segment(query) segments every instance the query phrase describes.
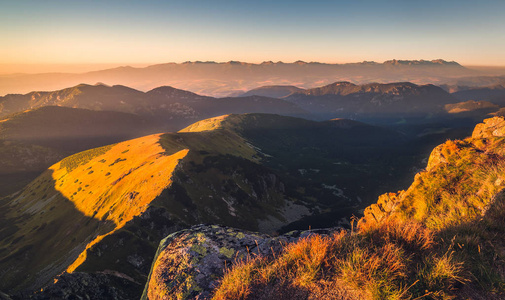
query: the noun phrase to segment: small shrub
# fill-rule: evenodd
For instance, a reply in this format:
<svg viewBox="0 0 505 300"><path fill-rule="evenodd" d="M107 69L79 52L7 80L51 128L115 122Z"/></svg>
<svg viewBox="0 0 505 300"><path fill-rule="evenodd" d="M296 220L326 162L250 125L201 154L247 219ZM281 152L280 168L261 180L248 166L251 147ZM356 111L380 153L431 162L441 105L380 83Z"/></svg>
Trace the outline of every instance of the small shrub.
<svg viewBox="0 0 505 300"><path fill-rule="evenodd" d="M109 151L114 145L110 145L92 149L75 154L64 159L60 163L60 168L66 168L68 173L72 171L78 167L88 162L92 159Z"/></svg>

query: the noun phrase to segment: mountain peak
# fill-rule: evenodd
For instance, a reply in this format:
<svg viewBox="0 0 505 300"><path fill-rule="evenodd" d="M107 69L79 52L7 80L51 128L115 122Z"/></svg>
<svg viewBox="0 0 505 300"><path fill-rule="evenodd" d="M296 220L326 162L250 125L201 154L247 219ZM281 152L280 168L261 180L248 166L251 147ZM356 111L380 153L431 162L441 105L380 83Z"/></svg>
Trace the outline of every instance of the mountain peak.
<svg viewBox="0 0 505 300"><path fill-rule="evenodd" d="M200 132L218 129L222 129L223 127L223 122L231 115L223 115L216 117L202 120L195 123L179 131L180 132Z"/></svg>
<svg viewBox="0 0 505 300"><path fill-rule="evenodd" d="M350 82L346 81L341 81L339 82L335 82L326 86L326 87L333 86L356 86L356 85Z"/></svg>
<svg viewBox="0 0 505 300"><path fill-rule="evenodd" d="M245 65L248 63L237 61L229 61L225 63L228 65Z"/></svg>
<svg viewBox="0 0 505 300"><path fill-rule="evenodd" d="M185 97L189 96L194 97L204 97L189 91L184 90L175 88L171 86L162 86L155 88L145 93L148 95L153 95L169 97Z"/></svg>
<svg viewBox="0 0 505 300"><path fill-rule="evenodd" d="M305 65L309 63L306 62L301 60L297 60L299 61L294 62L294 64L299 65Z"/></svg>
<svg viewBox="0 0 505 300"><path fill-rule="evenodd" d="M262 86L248 91L244 93L240 94L240 97L250 96L254 95L261 96L276 98L283 98L292 94L303 91L303 89L292 85L269 85L267 86Z"/></svg>
<svg viewBox="0 0 505 300"><path fill-rule="evenodd" d="M94 86L99 86L99 84L92 85L84 83L80 83L82 84L79 84L73 87L74 88L81 88L85 87L83 88Z"/></svg>

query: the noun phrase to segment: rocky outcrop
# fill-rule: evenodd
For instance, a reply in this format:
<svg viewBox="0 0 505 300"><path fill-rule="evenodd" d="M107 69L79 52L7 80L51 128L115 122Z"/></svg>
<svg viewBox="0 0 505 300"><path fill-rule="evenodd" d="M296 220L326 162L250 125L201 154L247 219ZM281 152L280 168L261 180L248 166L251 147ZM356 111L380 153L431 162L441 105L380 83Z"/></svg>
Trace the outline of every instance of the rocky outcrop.
<svg viewBox="0 0 505 300"><path fill-rule="evenodd" d="M395 209L399 202L400 196L402 192L397 193L390 193L384 194L379 196L377 203L369 206L365 209L364 214L366 217L366 219L372 220L378 223L384 219L392 213Z"/></svg>
<svg viewBox="0 0 505 300"><path fill-rule="evenodd" d="M394 212L403 200L404 196L409 194L409 192L401 191L397 193L389 193L379 196L377 203L373 204L366 208L364 212L365 220L377 223L394 213ZM431 176L441 165L450 164L450 157L462 149L458 146L459 141L449 141L434 148L429 157L427 166L425 171L416 174L414 181L414 185L422 181L422 177ZM505 136L505 119L502 117L492 117L494 118L485 119L483 123L477 124L471 137L476 139L481 138L488 138Z"/></svg>
<svg viewBox="0 0 505 300"><path fill-rule="evenodd" d="M472 134L472 138L482 138L497 137L501 137L505 136L505 117L494 117L490 118L484 120L483 123L477 124Z"/></svg>
<svg viewBox="0 0 505 300"><path fill-rule="evenodd" d="M463 219L458 216L474 216L478 213L484 214L495 201L496 196L504 187L504 161L503 148L505 133L505 117L494 117L485 120L476 126L471 137L464 140L449 140L438 146L431 152L426 170L417 173L412 184L407 190L381 195L376 204L372 204L364 210L364 218L360 219L360 224L377 224L388 218L410 219L422 222L433 228L439 229L453 222L458 222Z"/></svg>
<svg viewBox="0 0 505 300"><path fill-rule="evenodd" d="M426 169L428 171L433 170L436 166L440 164L447 163L447 159L446 155L443 150L445 146L445 144L441 144L434 148L431 153L429 157L428 162Z"/></svg>
<svg viewBox="0 0 505 300"><path fill-rule="evenodd" d="M60 300L81 299L109 299L113 300L134 299L138 299L138 295L135 295L135 291L138 290L138 283L132 282L131 278L123 278L111 273L86 273L76 272L71 274L66 273L58 278L54 284L30 297L30 299L39 300L62 299ZM119 289L115 287L121 286L125 288Z"/></svg>
<svg viewBox="0 0 505 300"><path fill-rule="evenodd" d="M219 278L223 276L226 269L237 262L252 258L258 255L267 256L274 255L281 251L283 245L314 233L321 234L330 234L333 229L310 231L297 231L276 237L231 228L212 225L197 225L189 229L183 230L169 235L160 243L142 299L210 299L212 295L212 290L217 286Z"/></svg>
<svg viewBox="0 0 505 300"><path fill-rule="evenodd" d="M472 134L472 138L477 139L484 138L501 137L505 137L505 117L494 117L486 119L481 123L477 124L474 129ZM457 144L449 142L439 145L431 152L426 169L428 171L432 171L437 166L441 164L448 163L448 157L452 151L457 151Z"/></svg>

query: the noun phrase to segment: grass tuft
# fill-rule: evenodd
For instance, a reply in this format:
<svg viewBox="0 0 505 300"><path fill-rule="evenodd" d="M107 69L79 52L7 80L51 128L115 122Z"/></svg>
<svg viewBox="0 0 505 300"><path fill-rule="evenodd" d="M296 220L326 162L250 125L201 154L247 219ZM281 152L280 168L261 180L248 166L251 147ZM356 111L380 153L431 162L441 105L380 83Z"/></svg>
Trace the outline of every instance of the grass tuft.
<svg viewBox="0 0 505 300"><path fill-rule="evenodd" d="M251 285L258 269L259 265L261 265L262 259L260 258L253 259L250 259L237 262L234 268L226 270L225 274L221 282L221 288L215 292L213 299L217 300L226 299L247 299L251 292Z"/></svg>

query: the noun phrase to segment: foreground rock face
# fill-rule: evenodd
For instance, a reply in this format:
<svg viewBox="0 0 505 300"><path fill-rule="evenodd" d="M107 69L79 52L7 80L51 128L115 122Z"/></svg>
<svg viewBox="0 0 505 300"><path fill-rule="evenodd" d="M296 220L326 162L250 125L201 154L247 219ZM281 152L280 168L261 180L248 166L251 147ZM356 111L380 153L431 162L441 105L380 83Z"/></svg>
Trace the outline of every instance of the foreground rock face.
<svg viewBox="0 0 505 300"><path fill-rule="evenodd" d="M505 187L505 183L502 164L504 155L505 117L494 117L486 119L475 126L472 137L464 140L449 140L433 149L430 155L426 169L415 175L414 182L407 190L394 193L389 193L379 196L377 203L365 208L363 222L370 222L379 223L390 216L399 216L411 218L426 222L426 216L434 216L437 210L440 215L434 217L433 225L436 229L444 217L451 216L447 212L448 208L440 204L446 195L450 195L452 208L457 207L454 202L459 191L465 201L464 208L473 205L475 212L485 213L489 206ZM471 198L475 193L480 195L478 200ZM445 190L451 190L445 194L440 193ZM451 213L465 215L459 211ZM487 203L481 202L486 198ZM483 196L487 194L494 197ZM473 188L475 192L469 192ZM409 214L403 213L409 210ZM464 218L470 218L467 214Z"/></svg>
<svg viewBox="0 0 505 300"><path fill-rule="evenodd" d="M505 136L505 117L492 117L494 118L484 119L483 123L477 124L472 134L472 138L482 138L497 137L501 137Z"/></svg>
<svg viewBox="0 0 505 300"><path fill-rule="evenodd" d="M483 120L483 122L476 125L473 131L472 136L473 139L489 138L498 137L505 137L505 117L494 117ZM427 167L426 168L427 171L431 171L435 169L438 165L443 164L448 162L448 154L443 152L446 147L447 149L447 144L441 144L434 148L434 149L430 155Z"/></svg>
<svg viewBox="0 0 505 300"><path fill-rule="evenodd" d="M229 228L212 225L198 225L191 228L174 233L166 237L160 244L142 299L210 299L212 290L216 287L226 268L237 262L260 254L266 256L280 252L283 245L314 233L314 231L298 232L292 232L282 236L276 237ZM333 230L317 230L317 234L327 234Z"/></svg>

